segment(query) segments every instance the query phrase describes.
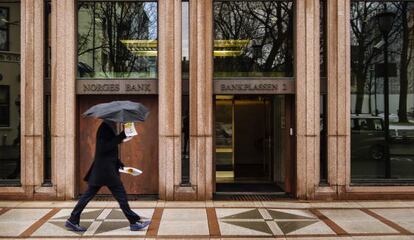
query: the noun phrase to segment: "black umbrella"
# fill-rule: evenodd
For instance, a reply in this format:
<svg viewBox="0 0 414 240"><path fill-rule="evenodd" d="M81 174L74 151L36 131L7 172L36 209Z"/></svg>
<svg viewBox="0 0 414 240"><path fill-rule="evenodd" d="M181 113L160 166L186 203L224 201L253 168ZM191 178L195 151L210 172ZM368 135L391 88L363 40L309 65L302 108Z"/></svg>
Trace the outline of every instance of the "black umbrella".
<svg viewBox="0 0 414 240"><path fill-rule="evenodd" d="M132 122L145 121L145 120L149 114L149 110L145 106L140 103L133 102L129 101L113 101L113 102L98 104L93 106L82 114L86 117L94 117L121 123Z"/></svg>

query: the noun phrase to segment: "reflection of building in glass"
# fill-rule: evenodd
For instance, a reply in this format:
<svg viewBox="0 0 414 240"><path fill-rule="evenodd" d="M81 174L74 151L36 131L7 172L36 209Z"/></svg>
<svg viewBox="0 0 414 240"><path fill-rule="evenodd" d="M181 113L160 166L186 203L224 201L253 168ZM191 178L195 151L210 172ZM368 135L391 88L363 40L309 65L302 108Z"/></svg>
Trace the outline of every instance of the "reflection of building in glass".
<svg viewBox="0 0 414 240"><path fill-rule="evenodd" d="M414 154L411 150L414 146L414 17L414 2L407 1L391 2L362 2L354 1L351 6L351 41L352 45L351 86L351 112L355 114L353 120L357 119L364 120L375 118L383 124L385 130L369 128L364 129L361 124L356 124L352 131L351 141L352 175L353 181L384 179L414 179L414 165L410 164L414 158ZM380 29L379 13L390 12L393 17L388 34L384 36ZM384 114L386 103L389 108L389 126L386 126L387 118ZM384 88L384 82L387 77L389 79L388 92ZM385 64L385 54L387 54L388 65ZM387 24L384 19L382 24Z"/></svg>
<svg viewBox="0 0 414 240"><path fill-rule="evenodd" d="M19 179L20 173L20 119L21 115L20 108L20 38L20 3L0 3L0 44L4 43L4 48L0 49L0 179Z"/></svg>
<svg viewBox="0 0 414 240"><path fill-rule="evenodd" d="M384 42L381 38L380 33L376 24L375 15L382 7L382 3L373 3L369 4L361 3L353 3L354 15L352 22L354 29L351 40L352 44L352 71L353 75L351 80L352 100L355 104L352 104L352 112L369 113L375 113L375 106L379 112L383 112L384 107L383 82L383 72L384 67L382 50ZM390 34L389 64L388 67L390 82L389 88L390 98L390 113L397 114L401 97L400 92L402 73L405 70L407 74L406 79L408 80L407 89L407 111L414 111L414 65L413 61L407 61L406 66L402 66L401 60L401 55L405 50L407 60L411 55L414 37L413 24L413 19L408 15L406 16L408 21L407 25L410 37L406 40L403 39L402 10L412 12L412 3L405 6L401 3L393 3L387 5L387 9L397 13L397 18L393 30ZM355 31L362 31L362 22L366 18L364 28L366 34L358 35ZM404 40L408 45L407 49L403 50ZM363 9L367 8L365 15L361 16ZM363 46L358 44L364 42ZM377 101L373 100L376 96Z"/></svg>
<svg viewBox="0 0 414 240"><path fill-rule="evenodd" d="M78 77L94 78L136 78L141 77L154 78L157 65L156 59L157 19L157 4L149 2L80 2L78 14ZM131 42L138 41L133 44L145 44L152 49L144 55L131 49Z"/></svg>

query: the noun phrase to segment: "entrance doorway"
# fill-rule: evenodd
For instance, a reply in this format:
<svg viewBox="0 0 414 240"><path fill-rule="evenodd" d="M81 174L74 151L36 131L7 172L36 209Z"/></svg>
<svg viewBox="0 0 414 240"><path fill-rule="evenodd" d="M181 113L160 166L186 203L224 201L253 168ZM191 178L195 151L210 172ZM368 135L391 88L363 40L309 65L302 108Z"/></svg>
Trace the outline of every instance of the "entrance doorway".
<svg viewBox="0 0 414 240"><path fill-rule="evenodd" d="M215 95L215 148L216 192L235 192L240 193L253 192L284 193L292 191L292 178L293 168L291 163L293 159L291 128L292 124L292 97L288 95Z"/></svg>
<svg viewBox="0 0 414 240"><path fill-rule="evenodd" d="M124 185L126 192L130 195L149 195L153 196L158 194L158 101L157 96L147 95L82 95L78 97L78 134L78 148L77 152L78 156L77 170L78 188L78 194L84 193L87 188L87 184L83 179L91 165L94 158L97 129L101 123L101 120L92 118L86 118L82 116L82 113L92 106L96 104L118 100L128 100L142 103L149 109L150 113L145 122L136 123L136 127L138 135L130 141L119 145L119 157L125 165L135 167L143 171L141 175L136 177L124 174L121 174L121 179ZM103 188L97 193L105 195L110 193L107 188Z"/></svg>

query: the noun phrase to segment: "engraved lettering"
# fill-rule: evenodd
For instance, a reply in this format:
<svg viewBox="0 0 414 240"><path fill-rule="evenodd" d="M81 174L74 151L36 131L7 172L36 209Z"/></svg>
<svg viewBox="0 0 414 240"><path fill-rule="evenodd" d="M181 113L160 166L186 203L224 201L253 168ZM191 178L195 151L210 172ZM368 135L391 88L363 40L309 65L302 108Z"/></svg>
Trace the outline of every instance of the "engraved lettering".
<svg viewBox="0 0 414 240"><path fill-rule="evenodd" d="M119 91L120 87L119 84L83 84L83 91L86 92L115 92Z"/></svg>
<svg viewBox="0 0 414 240"><path fill-rule="evenodd" d="M151 92L151 84L126 84L126 92Z"/></svg>
<svg viewBox="0 0 414 240"><path fill-rule="evenodd" d="M291 84L292 83L278 82L259 82L255 83L253 80L251 83L242 82L218 82L218 86L217 90L221 93L276 93L274 94L281 93L288 93L292 91Z"/></svg>

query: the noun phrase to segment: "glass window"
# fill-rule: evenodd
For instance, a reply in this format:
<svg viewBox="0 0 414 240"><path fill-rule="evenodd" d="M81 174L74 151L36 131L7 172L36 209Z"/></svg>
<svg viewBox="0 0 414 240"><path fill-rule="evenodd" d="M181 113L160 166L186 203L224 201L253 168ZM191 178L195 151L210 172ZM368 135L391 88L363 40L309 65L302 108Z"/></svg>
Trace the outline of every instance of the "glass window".
<svg viewBox="0 0 414 240"><path fill-rule="evenodd" d="M0 127L8 127L10 124L10 113L9 115L10 107L10 86L8 85L0 85Z"/></svg>
<svg viewBox="0 0 414 240"><path fill-rule="evenodd" d="M320 183L327 183L327 40L327 30L326 32L327 24L326 17L327 4L327 0L321 0L320 3L320 95L321 93L320 100Z"/></svg>
<svg viewBox="0 0 414 240"><path fill-rule="evenodd" d="M234 126L233 122L234 114L234 96L221 95L217 95L215 98L215 156L216 182L219 183L230 182L234 182L234 145L233 136Z"/></svg>
<svg viewBox="0 0 414 240"><path fill-rule="evenodd" d="M1 18L0 25L0 49L1 51L5 51L9 50L9 24L8 24L10 20L9 17L9 9L10 8L1 6L0 9L0 20Z"/></svg>
<svg viewBox="0 0 414 240"><path fill-rule="evenodd" d="M9 1L5 2L0 2L0 50L0 77L0 166L0 184L4 185L15 184L20 184L20 145L21 141L20 120L20 30L20 1ZM7 47L2 47L5 43L3 33L1 29L7 29Z"/></svg>
<svg viewBox="0 0 414 240"><path fill-rule="evenodd" d="M45 50L44 57L45 61L44 76L44 96L43 100L44 108L44 172L43 176L44 184L51 184L51 77L51 37L51 4L50 0L46 0L44 5L45 21L45 42L44 46Z"/></svg>
<svg viewBox="0 0 414 240"><path fill-rule="evenodd" d="M351 134L351 176L353 182L403 181L414 180L414 1L357 1L353 0L351 6L351 121L352 125Z"/></svg>
<svg viewBox="0 0 414 240"><path fill-rule="evenodd" d="M327 0L320 0L320 77L322 77L326 78L327 76Z"/></svg>
<svg viewBox="0 0 414 240"><path fill-rule="evenodd" d="M78 78L157 78L157 40L158 36L157 29L157 3L152 1L78 1Z"/></svg>
<svg viewBox="0 0 414 240"><path fill-rule="evenodd" d="M215 38L214 43L214 77L293 77L293 42L294 10L293 1L242 1L214 0L214 34Z"/></svg>
<svg viewBox="0 0 414 240"><path fill-rule="evenodd" d="M190 139L190 113L189 90L190 82L189 78L190 44L190 32L189 11L190 3L187 1L182 1L182 114L182 155L182 174L181 185L189 184L190 176L190 168L189 164L190 158Z"/></svg>

